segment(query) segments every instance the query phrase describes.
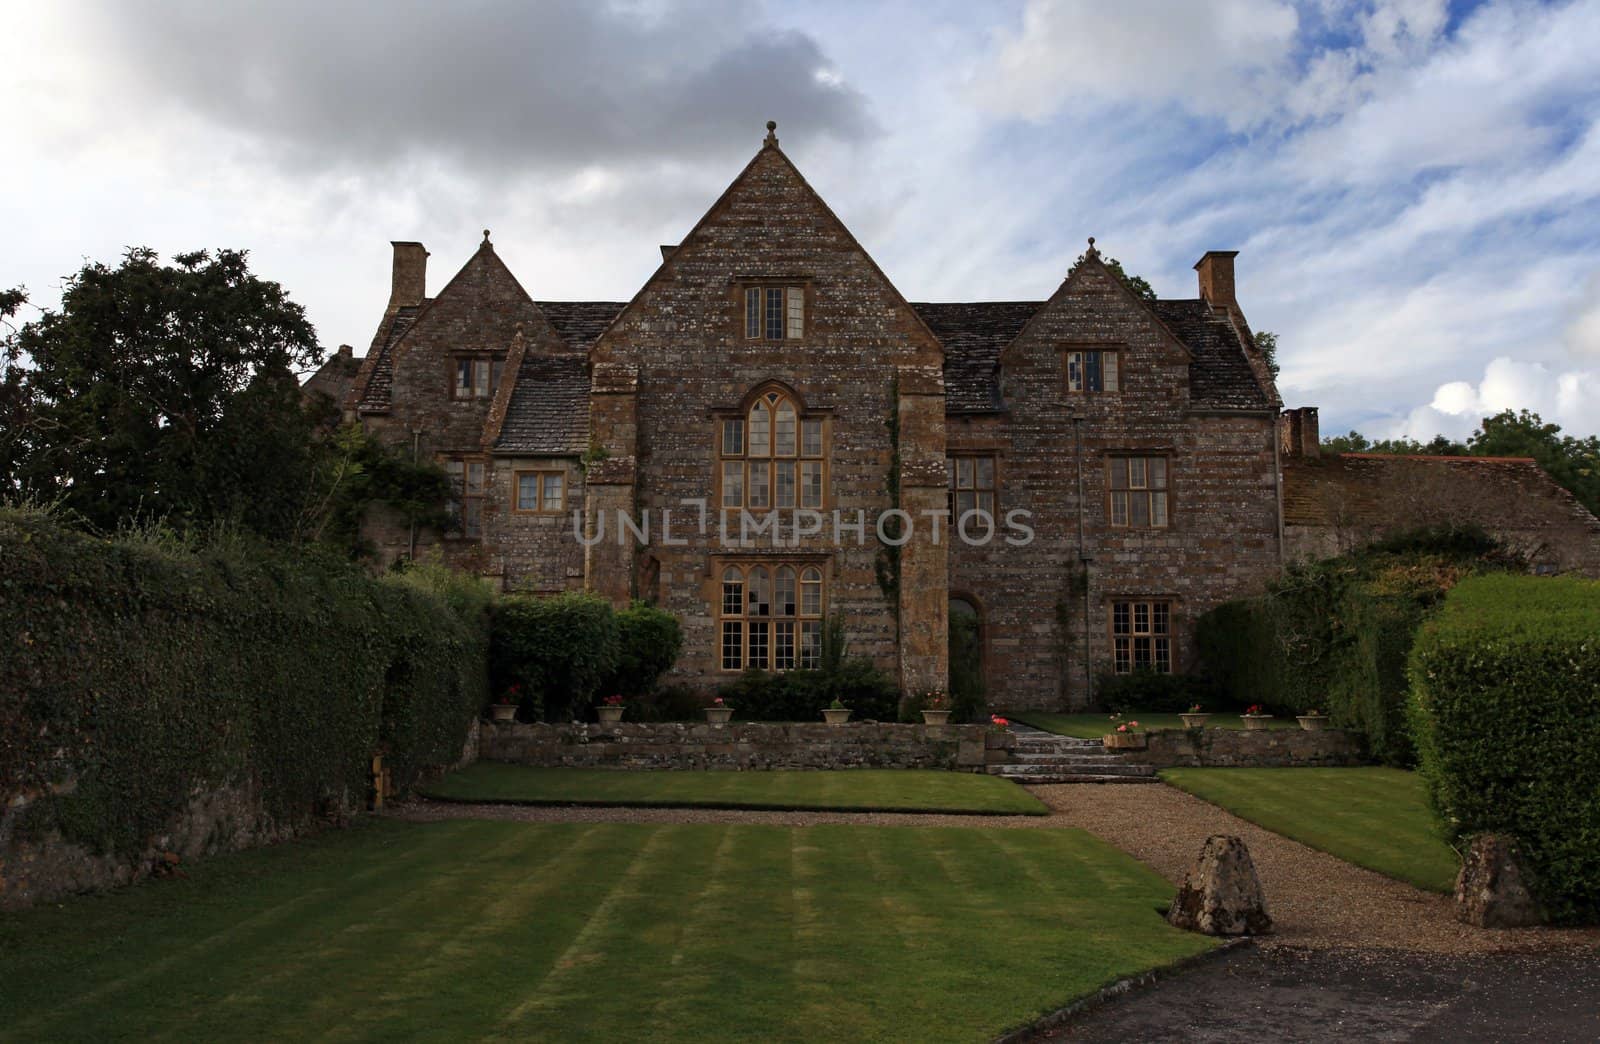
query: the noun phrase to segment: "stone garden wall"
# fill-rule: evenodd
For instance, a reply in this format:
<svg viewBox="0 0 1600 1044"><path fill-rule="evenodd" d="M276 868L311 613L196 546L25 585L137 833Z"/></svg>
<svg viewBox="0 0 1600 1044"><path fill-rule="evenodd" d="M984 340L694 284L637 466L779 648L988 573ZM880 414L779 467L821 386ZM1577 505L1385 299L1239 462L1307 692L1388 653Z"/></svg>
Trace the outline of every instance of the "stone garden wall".
<svg viewBox="0 0 1600 1044"><path fill-rule="evenodd" d="M1128 761L1160 767L1283 767L1351 766L1368 763L1359 735L1346 730L1328 729L1313 731L1281 729L1252 731L1233 729L1208 728L1155 730L1148 733L1146 748L1125 751Z"/></svg>
<svg viewBox="0 0 1600 1044"><path fill-rule="evenodd" d="M484 724L481 730L479 759L543 766L722 770L887 768L983 770L987 760L1003 761L1009 735L989 732L987 726L860 723L834 726L822 723L710 723L526 724Z"/></svg>

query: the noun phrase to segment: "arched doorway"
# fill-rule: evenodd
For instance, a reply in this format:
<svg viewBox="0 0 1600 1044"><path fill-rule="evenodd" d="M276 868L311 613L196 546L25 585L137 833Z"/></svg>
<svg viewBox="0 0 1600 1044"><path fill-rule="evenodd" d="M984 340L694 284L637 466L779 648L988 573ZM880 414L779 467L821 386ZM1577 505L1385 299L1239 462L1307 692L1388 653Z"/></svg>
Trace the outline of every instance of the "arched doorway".
<svg viewBox="0 0 1600 1044"><path fill-rule="evenodd" d="M984 656L985 638L981 608L975 600L965 596L952 596L949 601L948 638L949 686L953 720L960 722L981 720L985 710Z"/></svg>

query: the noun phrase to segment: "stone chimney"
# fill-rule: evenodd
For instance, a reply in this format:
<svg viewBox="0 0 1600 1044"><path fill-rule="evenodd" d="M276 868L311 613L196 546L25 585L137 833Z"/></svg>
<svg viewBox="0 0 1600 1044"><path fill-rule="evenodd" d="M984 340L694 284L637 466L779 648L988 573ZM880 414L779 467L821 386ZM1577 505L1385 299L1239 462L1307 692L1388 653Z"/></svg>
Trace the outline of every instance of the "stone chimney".
<svg viewBox="0 0 1600 1044"><path fill-rule="evenodd" d="M428 253L421 242L392 241L393 260L390 309L420 306L426 297L426 270Z"/></svg>
<svg viewBox="0 0 1600 1044"><path fill-rule="evenodd" d="M1232 313L1238 312L1235 290L1234 259L1239 251L1209 251L1193 266L1198 273L1199 295L1214 307Z"/></svg>
<svg viewBox="0 0 1600 1044"><path fill-rule="evenodd" d="M337 350L337 360L342 364L349 364L353 359L353 347L348 344L340 344Z"/></svg>
<svg viewBox="0 0 1600 1044"><path fill-rule="evenodd" d="M1282 411L1278 425L1281 455L1286 459L1314 459L1320 456L1320 441L1318 407L1302 407Z"/></svg>

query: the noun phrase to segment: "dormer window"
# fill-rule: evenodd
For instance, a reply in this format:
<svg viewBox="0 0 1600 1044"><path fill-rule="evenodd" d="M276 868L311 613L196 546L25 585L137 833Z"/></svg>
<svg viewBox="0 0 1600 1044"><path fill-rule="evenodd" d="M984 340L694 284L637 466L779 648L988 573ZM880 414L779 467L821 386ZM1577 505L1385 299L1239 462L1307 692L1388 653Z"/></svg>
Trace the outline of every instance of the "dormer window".
<svg viewBox="0 0 1600 1044"><path fill-rule="evenodd" d="M804 336L805 288L798 285L763 285L745 287L744 327L746 339L774 340L799 339Z"/></svg>
<svg viewBox="0 0 1600 1044"><path fill-rule="evenodd" d="M1065 352L1065 388L1068 393L1087 394L1116 393L1119 389L1119 352L1114 349L1075 349Z"/></svg>
<svg viewBox="0 0 1600 1044"><path fill-rule="evenodd" d="M500 381L504 364L502 360L485 357L458 357L455 361L455 370L452 397L459 400L491 398Z"/></svg>

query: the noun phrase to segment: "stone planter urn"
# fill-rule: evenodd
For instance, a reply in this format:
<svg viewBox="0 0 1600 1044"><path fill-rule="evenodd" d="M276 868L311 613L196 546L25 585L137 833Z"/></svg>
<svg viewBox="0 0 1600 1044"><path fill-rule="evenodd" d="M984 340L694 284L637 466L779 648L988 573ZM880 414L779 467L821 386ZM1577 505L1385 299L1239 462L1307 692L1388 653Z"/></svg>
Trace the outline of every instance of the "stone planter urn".
<svg viewBox="0 0 1600 1044"><path fill-rule="evenodd" d="M518 707L514 704L498 704L491 705L492 720L497 723L513 723Z"/></svg>
<svg viewBox="0 0 1600 1044"><path fill-rule="evenodd" d="M1206 723L1211 716L1210 712L1202 713L1185 713L1179 714L1185 728L1195 729L1204 727Z"/></svg>
<svg viewBox="0 0 1600 1044"><path fill-rule="evenodd" d="M925 725L947 725L951 714L951 710L929 710L925 709L921 711Z"/></svg>
<svg viewBox="0 0 1600 1044"><path fill-rule="evenodd" d="M1298 715L1297 720L1302 730L1311 731L1319 731L1326 728L1327 716L1320 714Z"/></svg>
<svg viewBox="0 0 1600 1044"><path fill-rule="evenodd" d="M705 708L705 715L708 722L715 724L727 724L731 719L733 708L724 706L720 707L713 706Z"/></svg>
<svg viewBox="0 0 1600 1044"><path fill-rule="evenodd" d="M1147 735L1142 732L1115 732L1104 735L1103 740L1103 747L1108 750L1133 750L1146 749L1148 744Z"/></svg>
<svg viewBox="0 0 1600 1044"><path fill-rule="evenodd" d="M1253 731L1266 730L1273 716L1265 714L1245 714L1241 716L1246 730Z"/></svg>
<svg viewBox="0 0 1600 1044"><path fill-rule="evenodd" d="M847 723L852 712L849 708L833 708L829 707L822 710L823 715L826 722L831 725L841 725Z"/></svg>
<svg viewBox="0 0 1600 1044"><path fill-rule="evenodd" d="M621 721L624 709L621 705L601 706L596 708L599 724L615 724Z"/></svg>

